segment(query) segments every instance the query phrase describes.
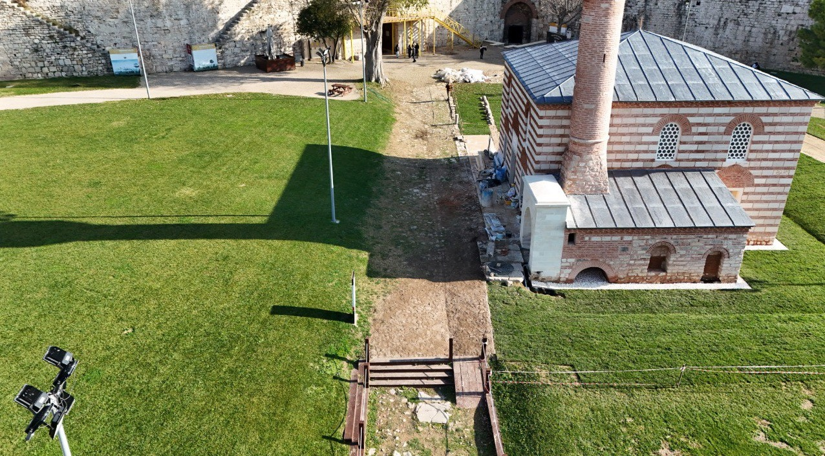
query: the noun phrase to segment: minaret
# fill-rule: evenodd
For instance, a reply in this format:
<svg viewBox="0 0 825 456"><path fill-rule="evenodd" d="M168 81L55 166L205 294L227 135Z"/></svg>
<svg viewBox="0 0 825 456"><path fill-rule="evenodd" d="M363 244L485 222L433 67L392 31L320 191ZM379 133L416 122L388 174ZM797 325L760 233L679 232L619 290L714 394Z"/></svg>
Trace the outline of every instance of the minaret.
<svg viewBox="0 0 825 456"><path fill-rule="evenodd" d="M607 163L606 153L613 94L625 0L584 0L583 5L572 108L569 146L563 157L561 175L563 190L568 194L599 194L608 192Z"/></svg>

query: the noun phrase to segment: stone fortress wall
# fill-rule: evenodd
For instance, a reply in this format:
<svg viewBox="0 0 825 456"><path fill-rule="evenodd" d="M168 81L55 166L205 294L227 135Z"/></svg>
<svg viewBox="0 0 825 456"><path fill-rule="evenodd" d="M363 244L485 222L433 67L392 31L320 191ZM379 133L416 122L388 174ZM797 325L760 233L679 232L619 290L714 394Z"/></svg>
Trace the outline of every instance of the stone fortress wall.
<svg viewBox="0 0 825 456"><path fill-rule="evenodd" d="M128 2L123 0L0 0L0 80L7 79L106 74L111 72L106 49L137 47ZM300 37L295 34L295 19L307 0L134 0L135 9L148 71L152 73L187 70L190 64L184 44L217 43L221 68L252 64L255 54L263 52L266 44L266 28L272 29L275 52L293 53L293 46ZM687 41L747 63L757 61L765 68L798 69L796 30L811 24L806 12L812 0L691 0L690 12L684 0L626 0L625 29L633 29L642 21L645 29L679 39L684 32ZM507 40L505 15L512 8L519 8L528 15L529 40L543 40L549 23L555 21L548 6L555 0L429 0L432 7L446 13L472 31L476 38L497 41ZM436 34L437 45L445 46L451 33L439 27ZM426 42L431 43L431 24L425 30Z"/></svg>

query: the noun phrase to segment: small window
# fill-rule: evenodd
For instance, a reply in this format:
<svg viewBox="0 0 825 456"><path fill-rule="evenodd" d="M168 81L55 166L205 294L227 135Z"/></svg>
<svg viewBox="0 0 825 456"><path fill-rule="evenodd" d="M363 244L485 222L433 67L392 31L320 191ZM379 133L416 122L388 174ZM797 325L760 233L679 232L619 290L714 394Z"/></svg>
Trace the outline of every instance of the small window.
<svg viewBox="0 0 825 456"><path fill-rule="evenodd" d="M576 243L576 233L569 233L567 239L567 244L570 245L575 245Z"/></svg>
<svg viewBox="0 0 825 456"><path fill-rule="evenodd" d="M656 157L656 161L672 161L676 159L677 150L680 137L680 128L678 124L672 122L665 125L662 129L660 133Z"/></svg>
<svg viewBox="0 0 825 456"><path fill-rule="evenodd" d="M668 257L670 252L666 246L660 246L652 249L648 267L648 272L666 272L667 270Z"/></svg>
<svg viewBox="0 0 825 456"><path fill-rule="evenodd" d="M729 161L745 161L746 159L753 132L753 126L749 123L741 123L735 127L732 133L727 159Z"/></svg>
<svg viewBox="0 0 825 456"><path fill-rule="evenodd" d="M737 202L741 203L742 196L743 194L743 189L741 188L733 188L735 189L730 189L730 191L732 195Z"/></svg>

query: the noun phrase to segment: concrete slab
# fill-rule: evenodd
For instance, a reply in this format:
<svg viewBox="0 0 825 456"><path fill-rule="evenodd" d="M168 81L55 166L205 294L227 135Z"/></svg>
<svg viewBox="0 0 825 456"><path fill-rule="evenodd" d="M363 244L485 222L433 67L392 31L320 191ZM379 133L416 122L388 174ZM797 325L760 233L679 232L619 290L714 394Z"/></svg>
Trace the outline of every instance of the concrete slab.
<svg viewBox="0 0 825 456"><path fill-rule="evenodd" d="M825 162L825 141L811 135L807 134L806 133L801 152L821 162Z"/></svg>
<svg viewBox="0 0 825 456"><path fill-rule="evenodd" d="M448 422L450 416L449 411L451 408L451 403L438 396L430 396L420 391L419 396L419 402L415 408L416 416L419 422L426 423L431 423L444 424Z"/></svg>
<svg viewBox="0 0 825 456"><path fill-rule="evenodd" d="M751 288L740 276L735 283L686 283L664 284L646 284L634 283L622 284L606 283L575 284L531 281L531 287L535 290L633 290L707 290L711 291L716 290L749 290Z"/></svg>

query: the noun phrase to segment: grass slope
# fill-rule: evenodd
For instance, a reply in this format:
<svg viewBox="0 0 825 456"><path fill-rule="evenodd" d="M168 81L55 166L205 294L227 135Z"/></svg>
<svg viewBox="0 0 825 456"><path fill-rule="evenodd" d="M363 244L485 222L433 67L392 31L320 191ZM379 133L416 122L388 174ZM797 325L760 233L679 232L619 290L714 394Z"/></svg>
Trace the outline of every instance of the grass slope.
<svg viewBox="0 0 825 456"><path fill-rule="evenodd" d="M72 446L77 454L239 454L346 454L343 446L325 437L339 438L348 385L334 378L342 372L340 358L349 356L357 335L347 321L350 270L364 276L368 263L360 228L382 160L380 155L393 121L390 103L331 102L340 225L330 224L324 100L237 94L0 112L0 161L0 194L5 195L0 222L0 389L8 400L0 401L0 454L54 455L57 445L42 434L25 445L22 432L30 416L9 399L27 382L46 389L55 371L39 359L50 343L73 351L81 362L70 386L78 401L66 423Z"/></svg>
<svg viewBox="0 0 825 456"><path fill-rule="evenodd" d="M812 117L809 123L807 133L811 135L815 136L821 139L825 139L825 119L820 118Z"/></svg>
<svg viewBox="0 0 825 456"><path fill-rule="evenodd" d="M480 97L486 95L488 99L497 127L500 123L502 84L482 83L462 83L460 84L454 84L454 94L457 106L457 110L460 116L462 133L466 135L485 135L490 133L489 128L485 119L484 111L481 105Z"/></svg>
<svg viewBox="0 0 825 456"><path fill-rule="evenodd" d="M825 360L825 267L825 245L790 219L782 221L779 237L791 250L786 252L747 252L741 274L755 288L751 291L708 292L698 291L630 291L618 292L568 291L564 298L536 295L519 288L490 287L490 300L500 368L538 369L631 369L699 365L822 364ZM610 374L582 374L583 382L646 382L658 387L611 388L607 387L578 388L499 383L494 385L507 449L510 454L651 454L665 447L685 455L789 454L788 450L771 444L788 445L806 454L819 454L825 427L825 410L815 399L825 392L825 383L817 377L783 376L742 376L689 372L679 389L673 389L679 372ZM820 227L825 167L803 156L786 213L804 227ZM542 379L570 382L567 375ZM520 375L513 380L536 380L536 376Z"/></svg>
<svg viewBox="0 0 825 456"><path fill-rule="evenodd" d="M119 88L134 88L139 86L139 76L110 76L82 77L70 77L41 79L0 81L0 97L19 95L25 95L60 92L78 91Z"/></svg>
<svg viewBox="0 0 825 456"><path fill-rule="evenodd" d="M825 163L820 162L806 155L801 154L785 211L785 215L793 220L821 242L825 244L825 194Z"/></svg>

